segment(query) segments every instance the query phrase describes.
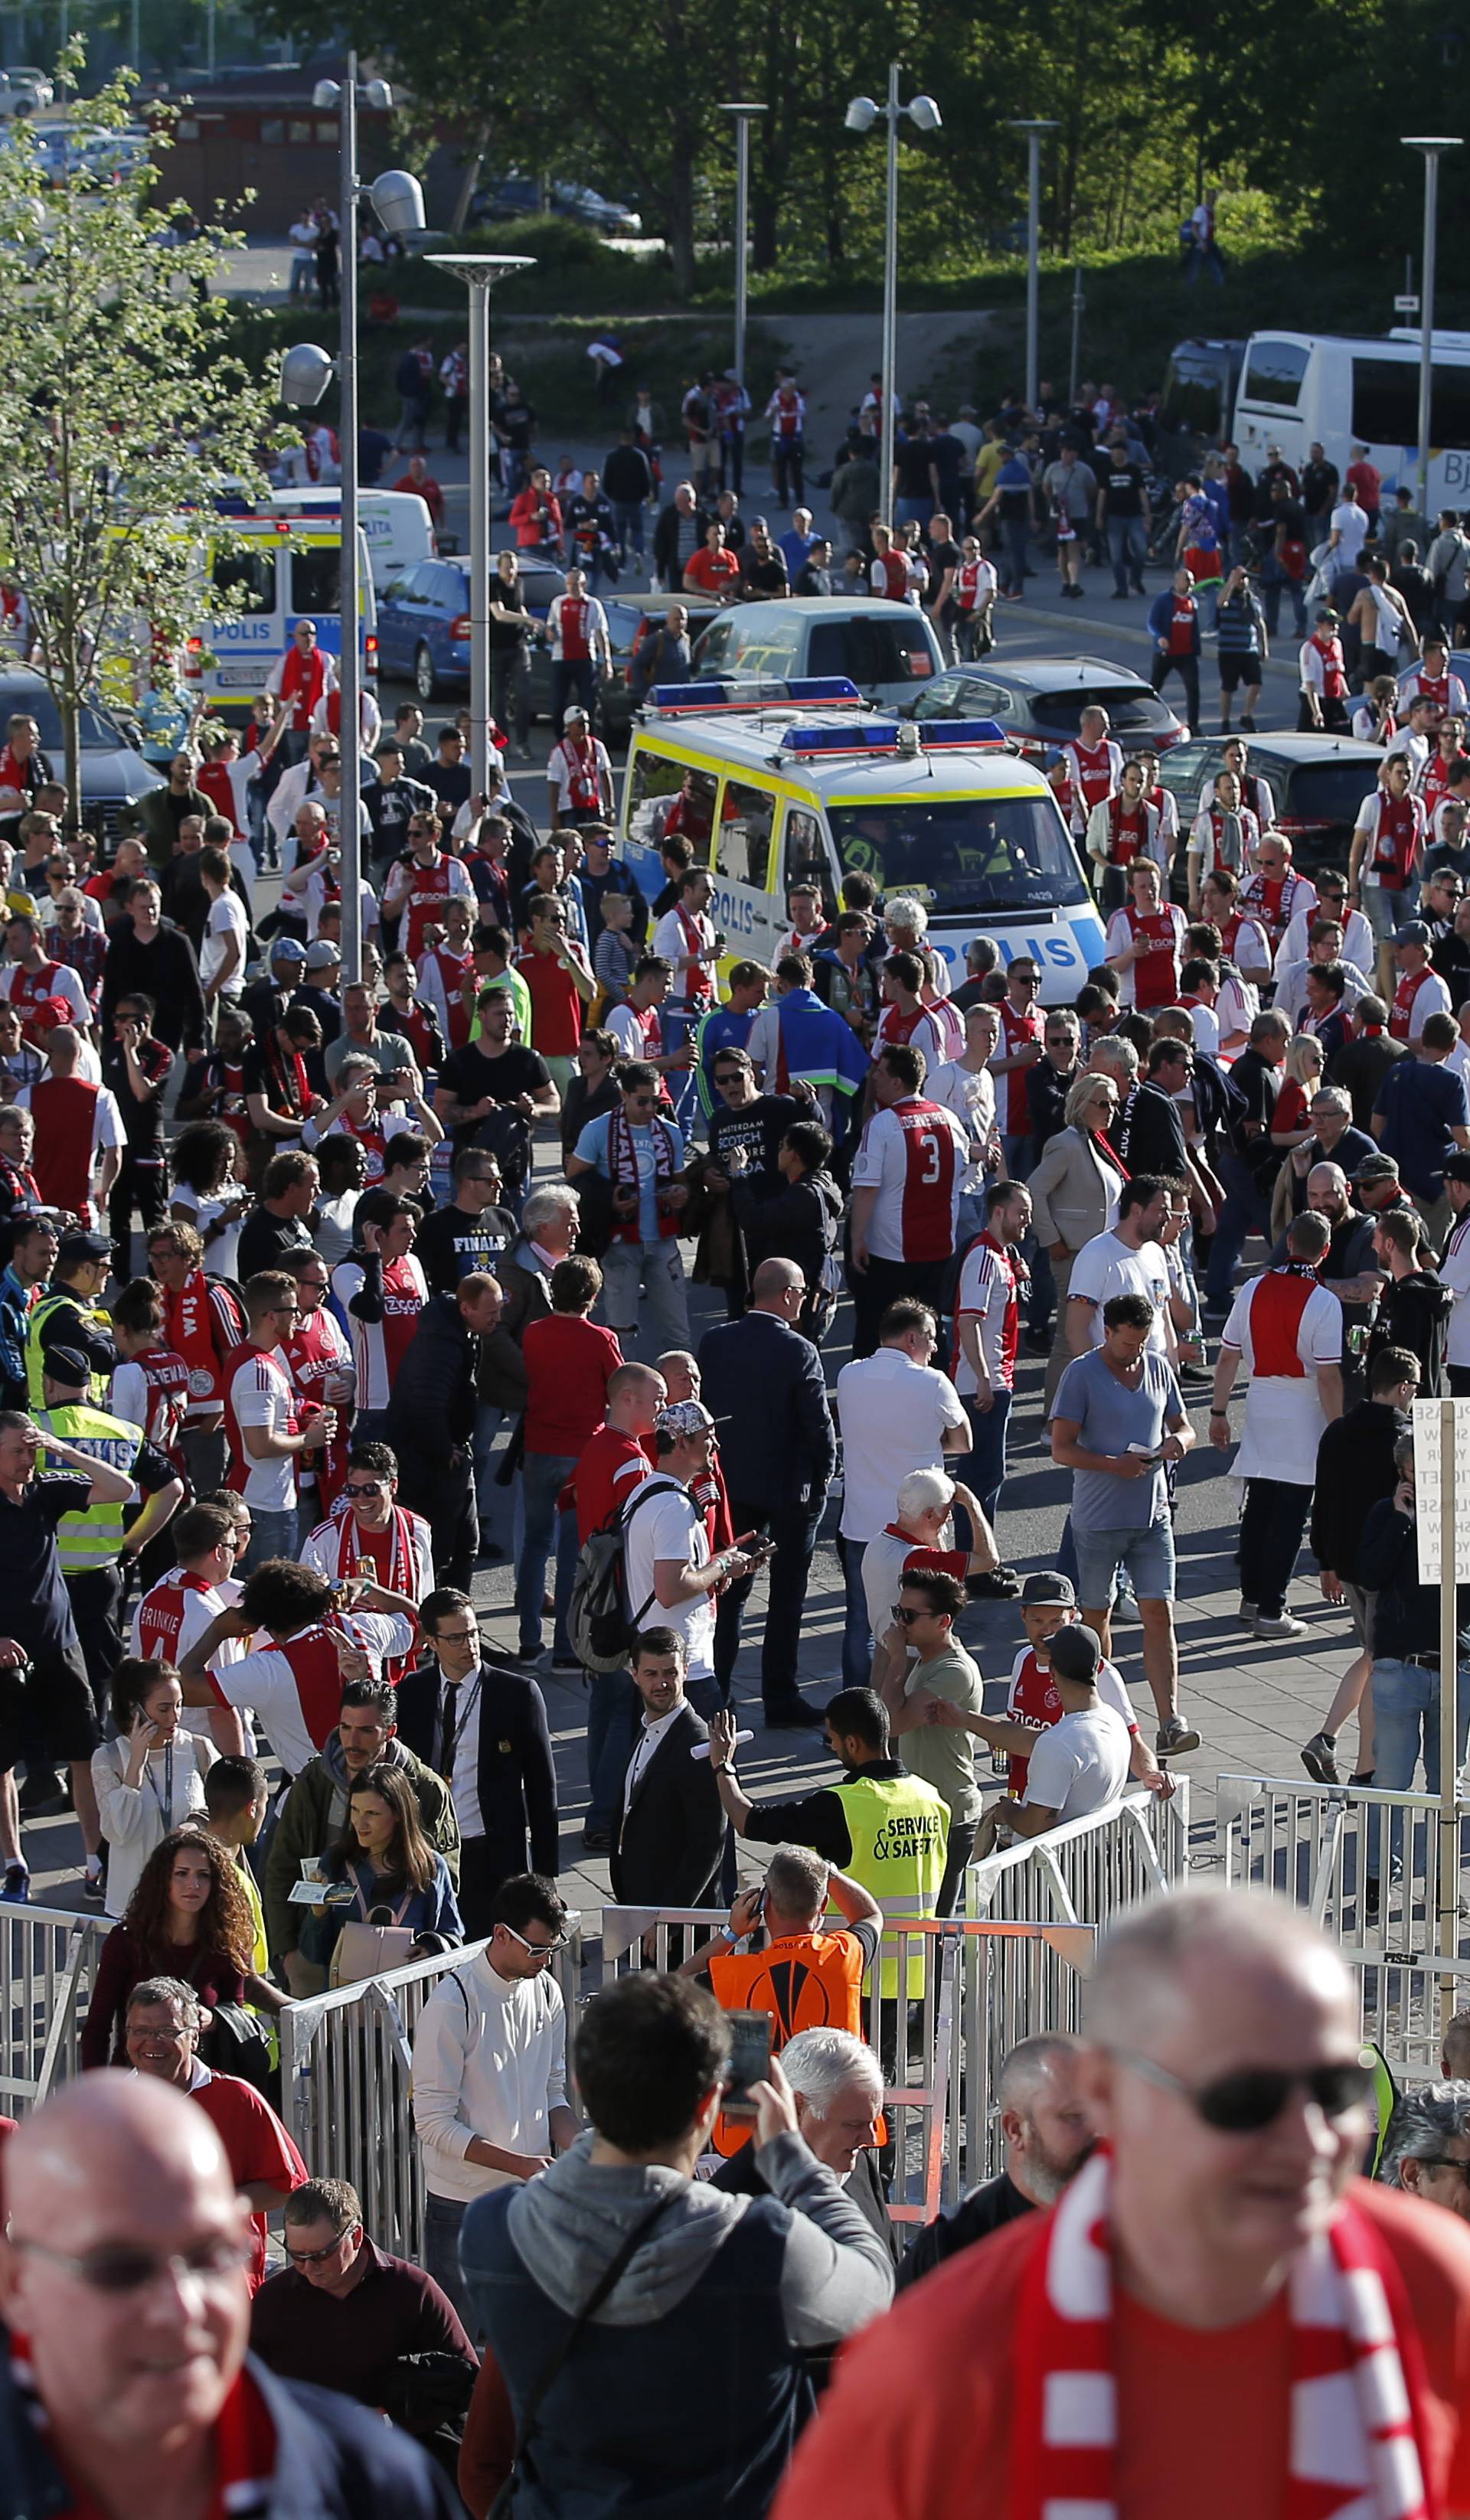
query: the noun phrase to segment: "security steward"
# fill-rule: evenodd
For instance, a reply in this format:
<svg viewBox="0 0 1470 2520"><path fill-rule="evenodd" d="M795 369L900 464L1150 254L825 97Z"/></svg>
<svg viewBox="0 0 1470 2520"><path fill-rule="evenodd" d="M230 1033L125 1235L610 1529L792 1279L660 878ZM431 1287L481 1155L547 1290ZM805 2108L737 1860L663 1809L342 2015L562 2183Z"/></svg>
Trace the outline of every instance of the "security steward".
<svg viewBox="0 0 1470 2520"><path fill-rule="evenodd" d="M948 1821L947 1807L933 1785L911 1775L891 1755L888 1711L871 1688L841 1689L828 1703L824 1719L826 1746L845 1771L840 1782L794 1801L752 1803L741 1787L732 1767L736 1717L723 1711L710 1722L711 1764L724 1809L739 1835L758 1843L806 1845L869 1893L881 1910L886 1925L901 1926L910 1919L933 1917L944 1872ZM909 1949L906 1994L910 2002L923 1999L926 1975L923 1944ZM888 1958L881 1962L880 1992L885 1999L897 1996L897 1958Z"/></svg>
<svg viewBox="0 0 1470 2520"><path fill-rule="evenodd" d="M60 1345L81 1355L89 1368L89 1397L99 1409L107 1399L109 1379L119 1360L112 1335L112 1322L100 1299L112 1272L112 1245L106 1235L75 1229L63 1235L48 1290L28 1315L24 1349L27 1406L33 1415L43 1404L42 1381L51 1350Z"/></svg>
<svg viewBox="0 0 1470 2520"><path fill-rule="evenodd" d="M122 1647L119 1627L124 1568L163 1529L184 1500L185 1486L165 1455L146 1439L142 1427L97 1408L88 1396L92 1378L88 1357L59 1344L46 1350L42 1377L43 1407L33 1414L41 1437L61 1437L72 1453L104 1462L130 1478L140 1503L100 1499L61 1517L56 1529L57 1550L92 1692L101 1718ZM41 1471L56 1466L49 1446L41 1454Z"/></svg>

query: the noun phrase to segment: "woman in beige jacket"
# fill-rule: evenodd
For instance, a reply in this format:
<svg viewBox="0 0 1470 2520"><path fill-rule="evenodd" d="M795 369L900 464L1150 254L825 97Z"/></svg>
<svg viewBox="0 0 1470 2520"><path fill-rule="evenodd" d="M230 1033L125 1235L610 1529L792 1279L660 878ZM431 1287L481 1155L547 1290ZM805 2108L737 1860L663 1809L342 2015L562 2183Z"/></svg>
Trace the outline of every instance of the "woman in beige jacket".
<svg viewBox="0 0 1470 2520"><path fill-rule="evenodd" d="M1048 1252L1056 1286L1056 1325L1044 1381L1044 1410L1049 1413L1062 1372L1070 1359L1065 1328L1070 1279L1075 1256L1085 1243L1114 1225L1125 1174L1101 1135L1111 1124L1119 1108L1118 1088L1111 1076L1091 1072L1080 1075L1069 1092L1064 1108L1066 1126L1048 1142L1027 1184L1033 1199L1033 1228L1037 1243Z"/></svg>

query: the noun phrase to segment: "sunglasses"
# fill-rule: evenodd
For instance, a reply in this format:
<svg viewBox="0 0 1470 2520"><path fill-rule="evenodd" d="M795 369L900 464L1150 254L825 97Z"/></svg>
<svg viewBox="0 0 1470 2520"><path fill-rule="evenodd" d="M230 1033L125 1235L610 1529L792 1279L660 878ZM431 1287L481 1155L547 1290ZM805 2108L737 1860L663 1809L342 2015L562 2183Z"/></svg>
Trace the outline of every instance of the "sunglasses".
<svg viewBox="0 0 1470 2520"><path fill-rule="evenodd" d="M502 1929L531 1957L543 1959L549 1958L568 1948L569 1937L561 1934L549 1943L532 1943L507 1924L502 1923Z"/></svg>
<svg viewBox="0 0 1470 2520"><path fill-rule="evenodd" d="M345 1494L350 1497L378 1498L385 1492L382 1482L374 1480L355 1484L349 1481L345 1487Z"/></svg>
<svg viewBox="0 0 1470 2520"><path fill-rule="evenodd" d="M1195 2088L1139 2052L1116 2049L1108 2051L1142 2079L1187 2102L1203 2123L1219 2132L1244 2135L1263 2132L1277 2121L1295 2092L1302 2090L1327 2119L1344 2118L1365 2101L1372 2089L1372 2072L1360 2061L1341 2062L1296 2072L1264 2067L1246 2067Z"/></svg>
<svg viewBox="0 0 1470 2520"><path fill-rule="evenodd" d="M359 2227L358 2223L353 2221L326 2246L310 2251L299 2252L286 2245L285 2253L293 2266L299 2269L321 2264L336 2255L345 2243Z"/></svg>
<svg viewBox="0 0 1470 2520"><path fill-rule="evenodd" d="M81 2256L62 2251L34 2239L12 2237L11 2245L57 2264L97 2293L120 2296L141 2293L165 2275L178 2282L207 2283L234 2276L250 2264L252 2245L220 2236L186 2252L169 2254L128 2244L104 2245Z"/></svg>
<svg viewBox="0 0 1470 2520"><path fill-rule="evenodd" d="M934 1615L928 1608L895 1605L893 1615L896 1622L907 1626Z"/></svg>

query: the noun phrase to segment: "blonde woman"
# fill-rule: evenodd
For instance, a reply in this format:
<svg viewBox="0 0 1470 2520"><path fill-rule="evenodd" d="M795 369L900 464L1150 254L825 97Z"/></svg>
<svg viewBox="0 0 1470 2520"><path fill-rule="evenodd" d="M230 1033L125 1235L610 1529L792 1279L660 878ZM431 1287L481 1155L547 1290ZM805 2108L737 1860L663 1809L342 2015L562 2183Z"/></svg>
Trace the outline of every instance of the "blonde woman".
<svg viewBox="0 0 1470 2520"><path fill-rule="evenodd" d="M1309 1109L1312 1097L1323 1081L1325 1062L1322 1043L1310 1034L1298 1034L1289 1043L1271 1123L1270 1140L1273 1147L1287 1152L1312 1135Z"/></svg>
<svg viewBox="0 0 1470 2520"><path fill-rule="evenodd" d="M1064 1128L1048 1141L1027 1184L1033 1199L1033 1229L1037 1242L1048 1254L1056 1285L1056 1325L1044 1381L1043 1413L1049 1412L1061 1374L1070 1359L1065 1333L1069 1282L1075 1256L1087 1241L1116 1225L1125 1173L1104 1133L1112 1124L1119 1110L1119 1088L1111 1075L1085 1071L1073 1085L1064 1102Z"/></svg>

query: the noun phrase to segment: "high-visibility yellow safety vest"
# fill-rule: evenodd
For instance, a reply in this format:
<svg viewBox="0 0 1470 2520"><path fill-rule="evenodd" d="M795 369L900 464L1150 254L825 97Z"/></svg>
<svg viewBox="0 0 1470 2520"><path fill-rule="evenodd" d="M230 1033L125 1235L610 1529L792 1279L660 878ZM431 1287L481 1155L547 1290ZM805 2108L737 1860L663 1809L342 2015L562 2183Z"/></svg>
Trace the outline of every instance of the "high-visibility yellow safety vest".
<svg viewBox="0 0 1470 2520"><path fill-rule="evenodd" d="M844 1870L878 1901L887 1924L900 1925L909 1918L933 1917L944 1871L948 1825L948 1808L935 1786L910 1774L875 1779L858 1771L831 1788L842 1802L851 1841L851 1857ZM922 1947L911 1947L907 1970L907 2000L921 2000L925 1990L927 1955ZM897 1959L889 1956L881 1961L880 1990L883 1997L897 1996Z"/></svg>
<svg viewBox="0 0 1470 2520"><path fill-rule="evenodd" d="M87 1404L70 1404L54 1410L33 1412L38 1431L53 1433L88 1456L132 1476L144 1439L144 1430L132 1421L124 1421ZM80 1511L63 1515L56 1529L57 1550L64 1575L71 1575L118 1562L126 1518L131 1508L127 1503L97 1502ZM38 1457L37 1469L65 1471L69 1466L43 1449Z"/></svg>
<svg viewBox="0 0 1470 2520"><path fill-rule="evenodd" d="M113 1325L108 1313L90 1305L71 1288L63 1284L52 1287L33 1308L26 1319L24 1355L28 1408L33 1416L42 1408L44 1373L41 1341L42 1328L61 1306L69 1306L111 1337ZM93 1372L89 1397L99 1410L108 1395L108 1375Z"/></svg>

